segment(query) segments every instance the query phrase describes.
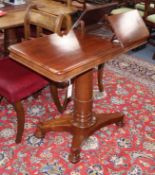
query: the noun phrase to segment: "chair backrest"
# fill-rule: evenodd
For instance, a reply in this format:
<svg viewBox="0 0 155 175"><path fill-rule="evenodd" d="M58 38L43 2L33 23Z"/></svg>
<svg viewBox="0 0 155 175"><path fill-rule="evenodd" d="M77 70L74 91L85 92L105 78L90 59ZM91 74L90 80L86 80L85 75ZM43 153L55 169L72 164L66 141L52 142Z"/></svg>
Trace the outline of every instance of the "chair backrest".
<svg viewBox="0 0 155 175"><path fill-rule="evenodd" d="M71 3L74 8L75 6L77 10L82 11L85 9L86 9L86 3L87 5L86 0L72 0L72 3Z"/></svg>
<svg viewBox="0 0 155 175"><path fill-rule="evenodd" d="M132 10L130 11L122 14L112 15L107 17L114 32L118 40L122 47L126 47L132 45L140 43L145 43L149 36L149 32L143 20L139 14L137 10Z"/></svg>
<svg viewBox="0 0 155 175"><path fill-rule="evenodd" d="M72 0L32 0L34 1L30 0L26 0L29 1L30 1L31 4L32 2L35 3L41 4L39 3L44 4L45 4L49 6L51 6L51 3L56 4L57 3L64 4L65 6L70 8L71 6L71 4ZM53 2L51 2L51 1L52 1Z"/></svg>
<svg viewBox="0 0 155 175"><path fill-rule="evenodd" d="M155 25L155 0L146 0L146 5L145 12L146 10L145 15L145 19L144 17L145 22L148 27L150 31L150 37L148 41L151 45L155 46L155 37L154 33ZM155 53L154 51L153 59L155 60Z"/></svg>
<svg viewBox="0 0 155 175"><path fill-rule="evenodd" d="M155 14L155 0L145 0L145 10L144 19L148 18L146 17L153 14Z"/></svg>
<svg viewBox="0 0 155 175"><path fill-rule="evenodd" d="M61 14L63 15L56 15L52 14L39 10L39 6L35 4L31 4L27 9L25 16L24 25L25 35L25 39L29 39L31 36L31 27L32 25L36 26L36 37L42 36L43 30L44 29L45 29L51 32L56 33L59 35L67 34L71 28L72 25L71 18L69 15Z"/></svg>
<svg viewBox="0 0 155 175"><path fill-rule="evenodd" d="M71 4L72 0L54 0L56 1L64 3L68 6L66 7L71 7Z"/></svg>

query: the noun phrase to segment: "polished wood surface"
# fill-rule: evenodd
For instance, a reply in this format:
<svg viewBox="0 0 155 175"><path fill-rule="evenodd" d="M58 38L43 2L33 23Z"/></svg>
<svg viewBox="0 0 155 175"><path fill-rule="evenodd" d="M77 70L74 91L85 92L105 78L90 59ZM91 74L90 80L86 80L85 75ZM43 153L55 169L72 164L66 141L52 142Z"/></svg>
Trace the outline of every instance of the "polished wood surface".
<svg viewBox="0 0 155 175"><path fill-rule="evenodd" d="M110 16L108 18L111 24L112 28L114 32L117 37L117 38L122 46L125 47L129 46L134 43L139 42L143 41L141 40L145 40L148 38L149 32L144 23L139 15L137 10L133 10L126 13L122 16L121 14ZM132 20L134 18L137 20ZM120 25L122 23L125 25ZM135 30L138 28L139 28L139 30ZM128 18L126 16L127 14ZM132 34L132 38L131 36Z"/></svg>
<svg viewBox="0 0 155 175"><path fill-rule="evenodd" d="M22 26L24 22L25 11L17 10L13 11L15 10L10 10L12 11L8 11L6 15L2 17L0 17L0 29L8 29L13 28L18 26Z"/></svg>
<svg viewBox="0 0 155 175"><path fill-rule="evenodd" d="M107 40L103 39L99 37L88 35L83 35L79 32L75 33L72 31L67 35L61 37L55 34L42 38L38 38L32 41L31 42L31 47L29 47L29 41L25 41L24 43L19 44L10 47L11 56L19 62L28 66L34 70L51 79L58 82L62 82L70 79L81 73L94 67L108 60L113 56L118 53L122 52L126 52L129 48L123 48L119 45L115 45ZM134 48L137 43L130 46L130 49ZM40 48L40 52L38 55L37 49ZM95 44L98 47L94 47Z"/></svg>
<svg viewBox="0 0 155 175"><path fill-rule="evenodd" d="M38 137L44 137L47 132L52 131L67 131L71 133L73 137L69 159L73 163L77 163L80 159L80 148L82 143L86 139L91 135L97 130L104 126L114 123L123 126L123 114L118 112L110 114L98 114L93 111L93 71L94 67L99 65L118 55L136 47L146 42L146 38L141 37L126 47L123 47L119 44L115 44L108 40L98 37L86 34L82 34L77 32L71 31L67 36L60 37L55 34L47 37L36 39L32 41L28 41L21 44L17 44L10 47L10 56L15 60L34 70L52 80L60 82L73 78L74 109L72 113L68 114L64 114L58 119L46 121L39 124L36 131L35 135ZM143 30L147 36L146 28L144 25L140 26L136 25L138 27L133 30ZM131 20L130 17L126 16L127 20L132 24L136 18ZM133 32L132 28L129 28L132 32L128 34L130 38L134 37ZM115 19L119 21L119 18L124 17L124 14ZM124 25L122 22L120 25ZM110 22L113 20L111 18ZM38 50L40 51L38 54Z"/></svg>
<svg viewBox="0 0 155 175"><path fill-rule="evenodd" d="M10 49L11 53L10 56L12 56L15 60L17 55L17 60L23 64L25 64L36 71L53 80L58 82L62 82L70 79L81 73L94 67L101 63L106 61L112 57L107 54L113 55L123 51L124 49L118 45L114 45L110 42L99 37L88 35L83 35L80 33L71 31L68 35L64 35L63 37L56 35L56 34L41 38L36 39L31 41L31 47L29 47L30 42L26 41L23 43L11 46ZM40 51L38 55L37 49L40 48ZM94 48L94 44L98 46ZM114 50L109 50L110 47Z"/></svg>

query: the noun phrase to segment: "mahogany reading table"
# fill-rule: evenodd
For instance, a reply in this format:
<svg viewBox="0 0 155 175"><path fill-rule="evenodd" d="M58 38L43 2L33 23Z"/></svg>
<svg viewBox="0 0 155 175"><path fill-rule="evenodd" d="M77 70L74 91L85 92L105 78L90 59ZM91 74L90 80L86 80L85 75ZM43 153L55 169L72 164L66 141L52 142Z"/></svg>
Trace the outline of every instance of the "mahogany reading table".
<svg viewBox="0 0 155 175"><path fill-rule="evenodd" d="M20 44L12 45L10 48L10 54L11 58L19 62L50 79L54 81L61 82L71 79L73 79L73 89L74 109L72 113L68 114L62 114L61 118L42 122L38 126L35 135L38 137L44 137L47 132L52 131L69 131L73 136L71 151L69 159L73 164L80 160L80 147L83 141L86 139L97 130L110 123L123 124L123 114L118 112L109 114L98 114L92 111L92 107L93 101L92 97L93 89L93 71L94 67L109 60L115 56L119 55L146 42L146 40L149 34L144 24L137 11L127 12L129 13L109 17L109 20L120 42L119 44L115 44L108 40L98 37L86 34L82 34L77 32L71 31L65 36L61 37L55 34L45 37L35 39L30 41L26 41ZM128 21L127 26L124 26L124 21ZM125 27L130 30L125 31Z"/></svg>

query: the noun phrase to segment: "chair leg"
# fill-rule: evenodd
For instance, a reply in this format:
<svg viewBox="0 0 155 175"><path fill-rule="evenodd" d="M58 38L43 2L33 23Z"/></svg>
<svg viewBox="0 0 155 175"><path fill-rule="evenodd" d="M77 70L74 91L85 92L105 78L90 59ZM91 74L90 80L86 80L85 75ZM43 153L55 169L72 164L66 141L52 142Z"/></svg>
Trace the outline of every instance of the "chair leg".
<svg viewBox="0 0 155 175"><path fill-rule="evenodd" d="M103 76L104 64L100 64L98 67L98 87L100 92L103 92L104 88L102 81Z"/></svg>
<svg viewBox="0 0 155 175"><path fill-rule="evenodd" d="M9 41L9 34L7 33L9 33L7 29L5 29L4 32L4 55L8 55L8 51Z"/></svg>
<svg viewBox="0 0 155 175"><path fill-rule="evenodd" d="M59 98L58 93L58 89L56 85L52 83L51 82L50 87L51 95L56 106L59 112L61 113L66 109L67 105L70 100L71 99L67 97L67 95L65 95L65 98L63 104L62 102L62 106L60 101ZM65 93L67 94L67 92Z"/></svg>
<svg viewBox="0 0 155 175"><path fill-rule="evenodd" d="M152 59L155 60L155 52Z"/></svg>
<svg viewBox="0 0 155 175"><path fill-rule="evenodd" d="M8 28L10 29L5 29L4 32L4 55L8 55L9 54L9 50L8 49L9 45L14 44L20 41L19 36L19 31L18 33L16 28Z"/></svg>
<svg viewBox="0 0 155 175"><path fill-rule="evenodd" d="M25 118L24 109L21 102L19 101L15 103L14 104L15 110L17 114L17 131L16 138L15 142L18 143L20 143L22 139L22 137L24 130Z"/></svg>
<svg viewBox="0 0 155 175"><path fill-rule="evenodd" d="M41 93L41 91L42 89L38 91L33 94L34 99L35 98L39 98L38 97Z"/></svg>
<svg viewBox="0 0 155 175"><path fill-rule="evenodd" d="M0 98L0 103L2 101L3 97L1 95Z"/></svg>

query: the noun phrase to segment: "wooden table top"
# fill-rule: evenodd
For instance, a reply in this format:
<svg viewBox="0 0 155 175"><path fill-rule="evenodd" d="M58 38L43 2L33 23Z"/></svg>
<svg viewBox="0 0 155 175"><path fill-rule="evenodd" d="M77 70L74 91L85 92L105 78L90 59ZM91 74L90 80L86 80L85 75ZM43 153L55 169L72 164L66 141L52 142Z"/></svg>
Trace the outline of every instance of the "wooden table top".
<svg viewBox="0 0 155 175"><path fill-rule="evenodd" d="M110 41L94 36L86 34L87 35L82 35L79 33L71 31L68 35L61 37L55 34L46 37L40 38L30 41L26 41L20 44L12 45L9 49L11 53L10 56L14 59L18 61L41 74L55 81L61 82L69 79L74 77L79 74L96 66L101 63L105 62L121 52L126 51L121 46L112 44Z"/></svg>
<svg viewBox="0 0 155 175"><path fill-rule="evenodd" d="M12 10L8 12L7 13L5 16L0 17L0 29L6 29L15 27L20 26L22 26L24 22L25 11L23 10Z"/></svg>
<svg viewBox="0 0 155 175"><path fill-rule="evenodd" d="M137 11L133 9L133 11L123 14L109 16L108 19L116 35L119 42L118 44L114 44L115 39L113 42L112 41L88 34L81 33L70 31L68 34L61 37L56 34L51 35L46 37L38 38L34 40L30 41L26 41L20 44L17 44L10 47L11 54L10 55L12 58L34 70L39 73L55 81L62 82L72 78L107 61L115 56L119 55L145 43L146 43L149 33L142 19ZM124 26L124 21L128 21L128 25Z"/></svg>

